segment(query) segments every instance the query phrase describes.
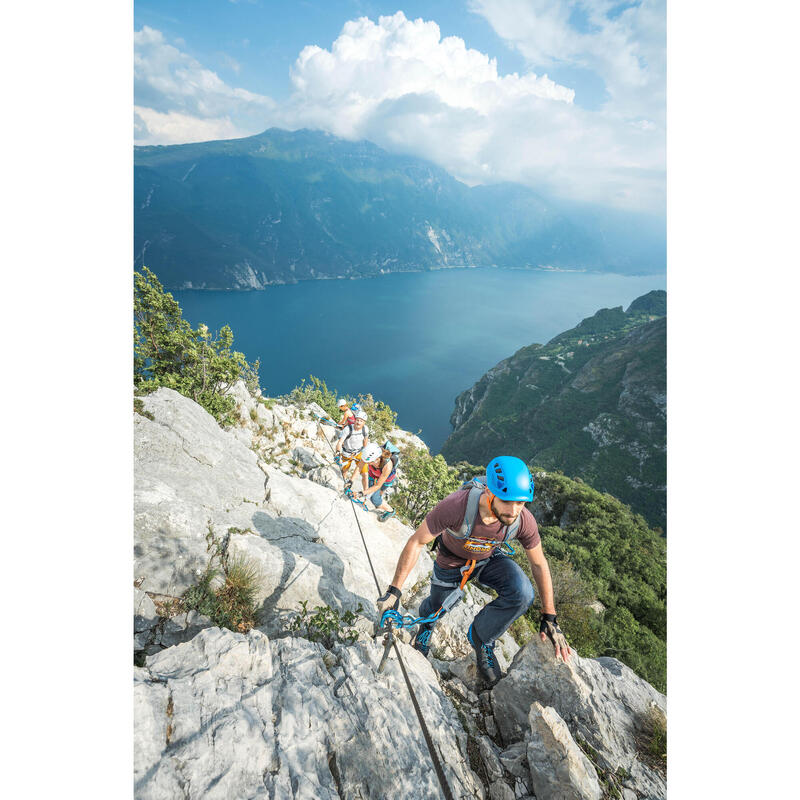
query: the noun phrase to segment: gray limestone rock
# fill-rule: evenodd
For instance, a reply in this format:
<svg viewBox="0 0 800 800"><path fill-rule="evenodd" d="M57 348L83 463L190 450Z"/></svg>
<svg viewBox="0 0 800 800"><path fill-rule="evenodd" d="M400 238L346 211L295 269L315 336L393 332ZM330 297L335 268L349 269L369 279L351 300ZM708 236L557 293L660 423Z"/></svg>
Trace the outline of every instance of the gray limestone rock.
<svg viewBox="0 0 800 800"><path fill-rule="evenodd" d="M134 414L134 577L141 580L141 590L178 596L195 581L208 562L207 537L210 528L222 538L229 527L248 527L255 508L265 500L265 474L258 468L256 455L217 423L201 406L169 389L162 388L143 398L145 409L154 415L154 421Z"/></svg>
<svg viewBox="0 0 800 800"><path fill-rule="evenodd" d="M190 641L149 658L146 667L135 671L135 797L139 800L170 798L344 798L439 798L441 791L397 662L391 657L382 676L375 673L382 649L376 645L339 646L333 653L303 639L291 638L272 641L256 630L245 635L210 627ZM453 794L458 797L486 797L477 776L470 770L466 753L466 737L460 730L454 709L438 688L432 669L422 656L404 645L399 645Z"/></svg>
<svg viewBox="0 0 800 800"><path fill-rule="evenodd" d="M398 555L412 531L395 520L380 525L374 515L355 509L340 493L307 480L288 476L272 465L260 466L256 455L216 423L199 405L171 390L161 389L143 399L146 409L155 415L154 422L135 414L135 573L143 590L178 596L197 580L209 562L209 533L226 546L229 557L238 554L253 559L263 576L258 596L258 618L268 633L280 632L305 599L311 607L325 604L341 611L354 609L361 603L367 615L374 615L374 599L379 595L355 519L361 524L382 588L391 580ZM431 560L424 552L408 581L416 583L430 573ZM290 409L276 405L275 410L289 417ZM328 448L321 437L318 446Z"/></svg>
<svg viewBox="0 0 800 800"><path fill-rule="evenodd" d="M200 631L214 625L210 619L194 610L176 615L165 620L163 627L153 643L163 648L186 642L195 637Z"/></svg>
<svg viewBox="0 0 800 800"><path fill-rule="evenodd" d="M137 633L150 630L158 623L158 616L155 605L149 596L138 588L134 586L134 632Z"/></svg>
<svg viewBox="0 0 800 800"><path fill-rule="evenodd" d="M565 723L552 707L544 707L535 700L531 706L529 715L531 734L527 749L527 756L533 788L537 800L601 800L603 793L595 769L574 741Z"/></svg>
<svg viewBox="0 0 800 800"><path fill-rule="evenodd" d="M505 770L515 777L519 778L527 784L530 777L527 759L527 743L524 741L519 741L499 753L499 759Z"/></svg>
<svg viewBox="0 0 800 800"><path fill-rule="evenodd" d="M513 790L502 780L494 780L489 787L489 795L492 800L516 800L516 796Z"/></svg>
<svg viewBox="0 0 800 800"><path fill-rule="evenodd" d="M504 772L502 764L499 758L499 748L485 735L476 737L479 754L490 782L502 779L504 776Z"/></svg>
<svg viewBox="0 0 800 800"><path fill-rule="evenodd" d="M666 797L666 787L662 776L638 762L638 740L644 720L650 715L653 705L666 714L666 698L621 662L611 658L583 659L575 653L568 664L554 659L552 646L536 637L518 653L507 676L492 689L495 716L503 741L508 744L522 740L530 729L526 711L534 701L553 708L565 722L573 735L580 735L598 754L598 762L604 769L615 770L620 767L641 776L634 788L653 786L652 797Z"/></svg>
<svg viewBox="0 0 800 800"><path fill-rule="evenodd" d="M252 559L261 569L261 586L257 595L259 627L270 635L280 633L300 607L300 601L307 601L309 609L319 605L328 606L342 612L355 609L361 603L365 617L375 620L375 602L378 592L356 521L361 525L375 571L383 588L391 581L398 555L412 531L403 525L380 524L375 516L360 509L353 510L352 504L338 493L310 481L286 475L270 465L267 470L270 499L259 507L252 507L249 524L253 534L231 537L229 552ZM409 582L418 581L432 570L430 558L424 552L409 578Z"/></svg>
<svg viewBox="0 0 800 800"><path fill-rule="evenodd" d="M309 470L325 466L327 462L319 455L315 451L303 446L296 446L290 450L290 456L300 462L304 470Z"/></svg>
<svg viewBox="0 0 800 800"><path fill-rule="evenodd" d="M309 470L306 477L314 482L338 492L343 491L343 483L340 471L336 468L332 466L326 465Z"/></svg>

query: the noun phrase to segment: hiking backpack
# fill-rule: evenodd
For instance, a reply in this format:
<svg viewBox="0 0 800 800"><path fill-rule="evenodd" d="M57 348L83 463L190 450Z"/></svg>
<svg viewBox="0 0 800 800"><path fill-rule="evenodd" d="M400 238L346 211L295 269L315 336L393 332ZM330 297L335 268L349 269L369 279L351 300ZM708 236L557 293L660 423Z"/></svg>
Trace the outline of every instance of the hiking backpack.
<svg viewBox="0 0 800 800"><path fill-rule="evenodd" d="M447 532L455 538L463 541L469 538L479 511L479 505L480 497L486 488L486 478L482 476L467 481L462 484L461 490L469 490L469 495L463 521L458 530L447 528ZM520 524L521 512L510 526L506 526L503 539L491 548L501 547L512 539L516 538ZM436 537L432 549L442 546L446 551L446 546L441 545L441 535Z"/></svg>

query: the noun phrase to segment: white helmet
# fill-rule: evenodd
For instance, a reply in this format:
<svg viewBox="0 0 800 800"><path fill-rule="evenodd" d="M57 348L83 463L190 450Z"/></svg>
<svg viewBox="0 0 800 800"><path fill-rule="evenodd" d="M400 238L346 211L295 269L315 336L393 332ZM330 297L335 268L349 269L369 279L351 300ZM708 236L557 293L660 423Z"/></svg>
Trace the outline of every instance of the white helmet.
<svg viewBox="0 0 800 800"><path fill-rule="evenodd" d="M365 412L364 411L360 411L355 414L355 418L358 419L365 421L367 420L367 416Z"/></svg>
<svg viewBox="0 0 800 800"><path fill-rule="evenodd" d="M343 398L340 398L337 403L337 406L341 408L343 406L347 406L349 405L347 400Z"/></svg>
<svg viewBox="0 0 800 800"><path fill-rule="evenodd" d="M361 452L362 460L366 463L371 463L377 460L381 455L382 450L380 446L374 443L369 443Z"/></svg>

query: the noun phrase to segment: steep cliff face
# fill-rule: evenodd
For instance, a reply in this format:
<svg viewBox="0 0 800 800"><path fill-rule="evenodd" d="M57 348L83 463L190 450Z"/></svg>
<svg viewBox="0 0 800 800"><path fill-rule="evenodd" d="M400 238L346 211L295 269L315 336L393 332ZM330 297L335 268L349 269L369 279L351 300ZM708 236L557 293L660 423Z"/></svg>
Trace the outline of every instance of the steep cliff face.
<svg viewBox="0 0 800 800"><path fill-rule="evenodd" d="M339 472L330 466L329 430L317 424L309 409L278 402L268 407L249 395L241 382L232 390L239 405L240 425L223 431L201 407L171 390L161 389L143 399L143 413L135 416L134 698L135 702L134 774L136 798L440 798L442 794L398 663L392 654L383 672L377 672L384 646L374 632L376 586L349 502L342 497ZM464 600L438 623L430 662L401 639L399 648L454 797L551 799L603 797L603 786L613 785L622 798L667 796L664 778L642 751L648 718L665 713L665 697L615 659L575 659L570 665L554 661L551 647L535 640L520 649L508 635L498 642L498 656L509 675L488 692L476 685L474 657L464 635L470 619L490 597L471 586ZM245 556L261 569L256 626L245 633L219 628L201 614L177 609L178 597L198 579L219 547L228 559ZM303 602L342 611L362 606L351 643L311 641L290 628ZM394 519L380 525L372 514L356 509L380 584L386 586L410 529ZM413 612L426 593L432 563L425 552L407 584L406 609Z"/></svg>
<svg viewBox="0 0 800 800"><path fill-rule="evenodd" d="M625 501L652 523L666 529L666 314L665 292L652 292L636 300L625 313L621 308L605 309L544 345L535 344L525 347L487 372L475 385L457 397L451 420L453 431L441 450L450 463L463 459L480 465L500 453L514 455L543 468L561 470Z"/></svg>

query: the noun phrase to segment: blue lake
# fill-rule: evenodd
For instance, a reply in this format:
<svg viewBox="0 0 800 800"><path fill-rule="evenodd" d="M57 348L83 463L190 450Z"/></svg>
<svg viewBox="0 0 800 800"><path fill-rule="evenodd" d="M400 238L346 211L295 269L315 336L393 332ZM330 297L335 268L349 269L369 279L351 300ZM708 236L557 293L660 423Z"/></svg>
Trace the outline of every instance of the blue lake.
<svg viewBox="0 0 800 800"><path fill-rule="evenodd" d="M398 426L420 433L433 452L438 452L449 433L454 399L497 363L525 345L545 342L603 307L628 306L633 299L651 290L666 288L666 275L635 276L482 268L394 274L371 279L309 281L250 292L180 290L172 292L192 326L204 322L214 331L228 323L234 331L234 347L250 360L261 359L260 378L264 393L273 396L286 393L312 373L338 392L350 396L370 392L398 413Z"/></svg>

